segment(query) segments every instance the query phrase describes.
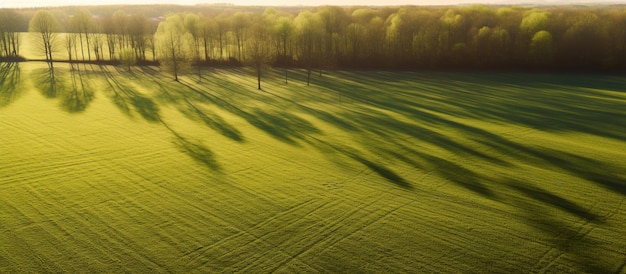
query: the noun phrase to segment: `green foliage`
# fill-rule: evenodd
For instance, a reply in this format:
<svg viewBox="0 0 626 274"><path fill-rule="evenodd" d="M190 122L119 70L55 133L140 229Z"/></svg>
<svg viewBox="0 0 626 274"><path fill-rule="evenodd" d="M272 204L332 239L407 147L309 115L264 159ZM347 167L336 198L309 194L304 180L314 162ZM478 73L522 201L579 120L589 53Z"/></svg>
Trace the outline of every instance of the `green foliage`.
<svg viewBox="0 0 626 274"><path fill-rule="evenodd" d="M542 30L546 30L548 26L549 17L549 13L545 11L530 11L522 20L520 24L520 30L528 34L532 34Z"/></svg>
<svg viewBox="0 0 626 274"><path fill-rule="evenodd" d="M191 60L193 56L193 37L190 33L186 31L183 21L183 15L179 14L174 14L172 15L168 15L165 20L159 24L155 36L155 42L159 50L157 55L162 63L172 69L175 81L178 81L178 75L182 68L187 65L187 62Z"/></svg>
<svg viewBox="0 0 626 274"><path fill-rule="evenodd" d="M552 64L553 54L552 50L553 46L552 35L547 31L543 30L534 34L531 41L529 54L531 59L536 65L541 66L548 66Z"/></svg>
<svg viewBox="0 0 626 274"><path fill-rule="evenodd" d="M591 7L549 6L535 7L470 5L454 7L426 7L412 6L379 8L365 7L344 7L328 6L304 9L286 8L229 7L228 9L206 6L172 9L180 12L164 17L149 17L137 11L137 7L112 10L97 17L91 16L90 8L81 9L73 13L64 24L68 31L78 33L78 42L73 52L75 56L81 55L82 59L115 60L123 49L132 48L140 64L150 64L148 54L152 54L152 60L172 65L172 43L163 43L164 36L157 29L158 24L169 20L173 16L181 17L173 40L181 41L177 64L193 63L204 66L215 64L242 64L248 61L252 33L259 24L267 25L270 35L264 41L272 53L271 65L309 69L344 68L445 68L506 68L597 69L626 69L626 9L620 5ZM19 43L11 29L10 19L18 15L25 18L31 15L22 11L4 11L0 22L0 53L5 56L13 54ZM549 51L538 40L533 37L543 31L549 32L552 40ZM53 9L54 13L62 17L64 9ZM461 50L457 45L465 45L468 49Z"/></svg>

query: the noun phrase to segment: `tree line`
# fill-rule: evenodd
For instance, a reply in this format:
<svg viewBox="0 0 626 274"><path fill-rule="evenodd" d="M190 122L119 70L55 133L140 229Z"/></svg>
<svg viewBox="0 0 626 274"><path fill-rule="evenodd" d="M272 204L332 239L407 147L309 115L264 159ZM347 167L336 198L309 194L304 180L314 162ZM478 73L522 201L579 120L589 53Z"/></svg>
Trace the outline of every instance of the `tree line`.
<svg viewBox="0 0 626 274"><path fill-rule="evenodd" d="M450 7L344 7L330 6L301 8L187 7L175 13L150 17L142 13L128 13L121 10L101 14L91 13L89 8L79 9L68 15L62 10L0 10L0 58L19 57L19 32L28 30L41 36L46 59L53 60L52 53L65 49L71 61L113 61L127 64L160 62L173 68L174 75L183 67L193 65L247 64L260 70L263 66L293 67L306 68L310 75L311 70L329 68L414 69L434 68L536 69L620 70L626 68L626 6L573 6L533 7L473 5ZM59 33L65 33L60 41L54 41Z"/></svg>

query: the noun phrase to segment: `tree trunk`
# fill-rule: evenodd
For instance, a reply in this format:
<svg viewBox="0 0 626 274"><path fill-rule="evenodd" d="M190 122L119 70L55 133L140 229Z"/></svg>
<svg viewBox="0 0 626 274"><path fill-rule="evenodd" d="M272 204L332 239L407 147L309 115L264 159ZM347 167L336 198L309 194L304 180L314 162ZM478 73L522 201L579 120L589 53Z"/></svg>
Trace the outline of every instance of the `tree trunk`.
<svg viewBox="0 0 626 274"><path fill-rule="evenodd" d="M257 78L258 86L258 90L262 90L261 85L261 69L260 64L257 64Z"/></svg>
<svg viewBox="0 0 626 274"><path fill-rule="evenodd" d="M311 85L310 84L311 71L312 71L311 67L310 66L307 70L307 86Z"/></svg>
<svg viewBox="0 0 626 274"><path fill-rule="evenodd" d="M79 33L79 37L81 49L82 61L85 61L84 51L83 38L82 33Z"/></svg>
<svg viewBox="0 0 626 274"><path fill-rule="evenodd" d="M90 48L91 48L89 36L87 32L85 32L85 37L87 45L88 60L91 61L91 57Z"/></svg>

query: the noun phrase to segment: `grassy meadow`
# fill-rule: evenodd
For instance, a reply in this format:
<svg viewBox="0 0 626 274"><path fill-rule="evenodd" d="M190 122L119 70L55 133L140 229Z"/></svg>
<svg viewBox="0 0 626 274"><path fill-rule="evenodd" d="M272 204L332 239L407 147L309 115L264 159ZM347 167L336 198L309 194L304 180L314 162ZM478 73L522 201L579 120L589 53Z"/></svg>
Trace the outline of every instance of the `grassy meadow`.
<svg viewBox="0 0 626 274"><path fill-rule="evenodd" d="M286 85L280 70L269 72L264 79L264 91L257 91L254 75L244 70L204 70L202 80L191 73L175 83L167 72L151 67L127 69L107 66L57 64L53 75L41 61L0 65L0 272L129 272L152 273L256 272L407 273L447 272L502 273L554 272L626 273L626 77L602 75L355 71L331 71L305 85L305 72L291 71Z"/></svg>

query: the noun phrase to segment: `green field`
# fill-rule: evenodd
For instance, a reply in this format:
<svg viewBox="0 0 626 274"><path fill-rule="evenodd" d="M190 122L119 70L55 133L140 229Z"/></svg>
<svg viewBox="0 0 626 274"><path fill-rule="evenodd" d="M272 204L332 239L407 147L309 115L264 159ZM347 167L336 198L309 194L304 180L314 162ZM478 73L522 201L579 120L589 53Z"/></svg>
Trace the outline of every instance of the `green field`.
<svg viewBox="0 0 626 274"><path fill-rule="evenodd" d="M348 71L331 71L306 86L304 72L292 71L289 84L284 84L280 70L269 73L264 79L264 91L257 91L253 74L242 70L206 70L201 83L192 74L175 83L167 72L154 68L136 68L130 73L121 68L77 65L71 72L68 64L56 64L53 79L45 63L0 64L0 272L141 272L245 272L416 273L439 272L509 273L552 272L626 273L626 77L601 75L558 75L554 74Z"/></svg>

